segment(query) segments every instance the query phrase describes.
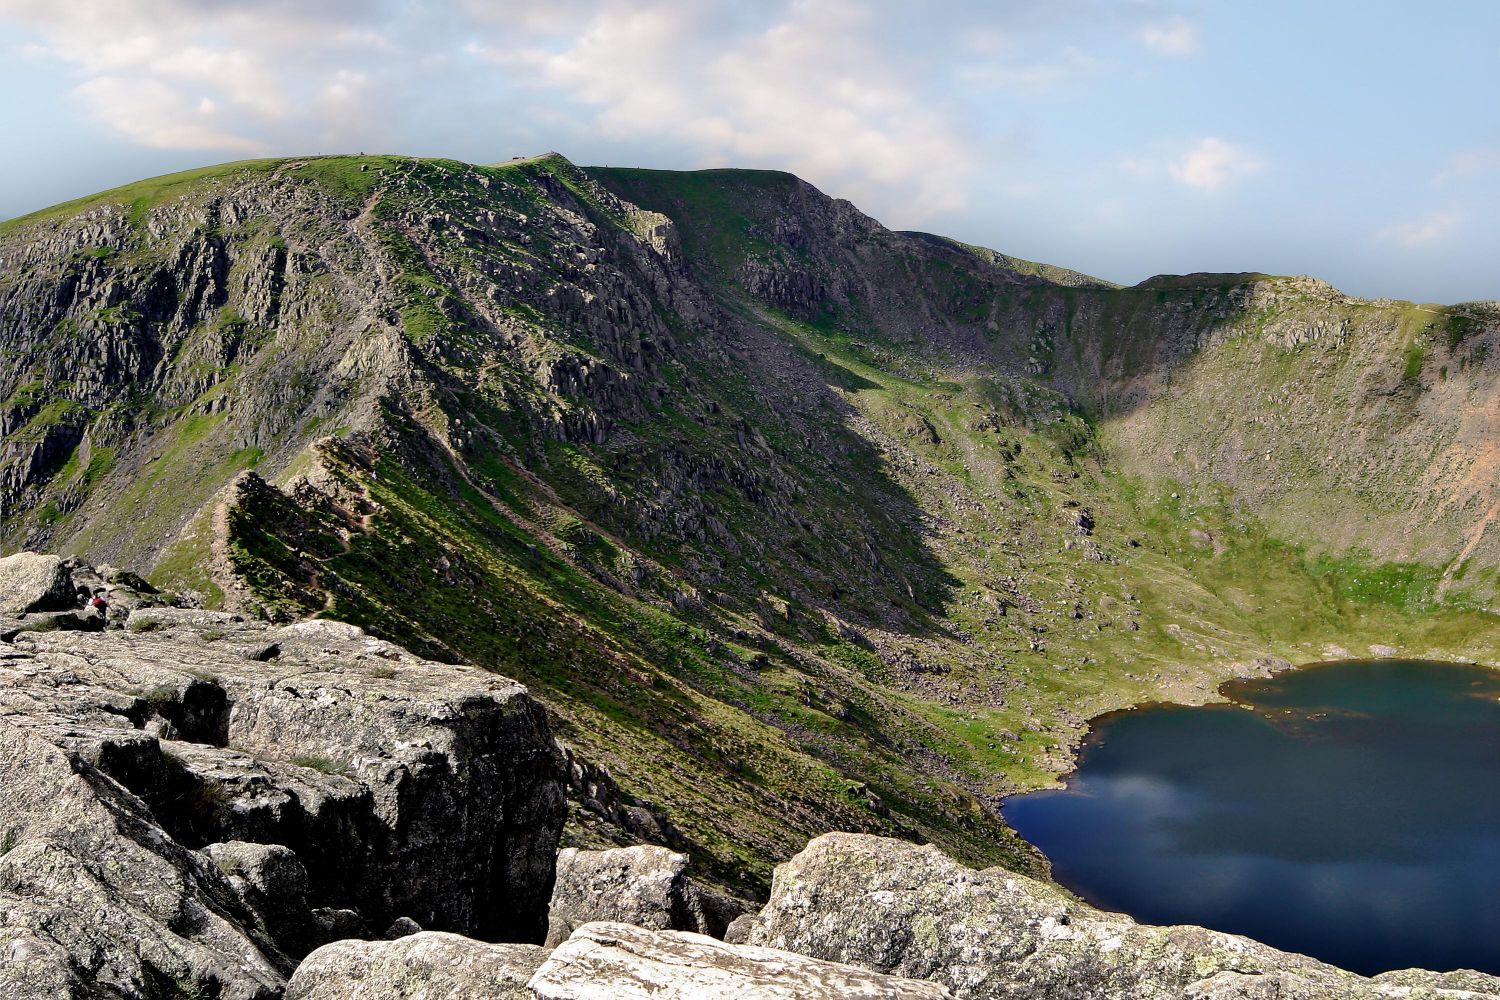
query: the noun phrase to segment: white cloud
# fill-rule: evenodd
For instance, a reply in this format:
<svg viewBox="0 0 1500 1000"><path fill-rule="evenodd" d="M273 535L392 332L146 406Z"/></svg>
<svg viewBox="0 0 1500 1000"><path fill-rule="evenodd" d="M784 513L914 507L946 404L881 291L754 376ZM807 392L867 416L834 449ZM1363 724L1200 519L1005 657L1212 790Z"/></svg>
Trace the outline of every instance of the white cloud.
<svg viewBox="0 0 1500 1000"><path fill-rule="evenodd" d="M1452 180L1466 178L1493 172L1500 171L1500 149L1476 149L1457 152L1452 155L1444 168L1434 178L1434 183L1442 183Z"/></svg>
<svg viewBox="0 0 1500 1000"><path fill-rule="evenodd" d="M977 155L937 109L922 99L920 83L876 40L866 7L844 0L802 1L750 31L726 31L697 5L676 3L604 4L573 39L558 48L525 51L485 50L499 62L523 61L534 68L542 80L597 108L598 125L609 134L624 138L668 136L690 149L702 165L777 165L845 193L887 205L911 221L964 206Z"/></svg>
<svg viewBox="0 0 1500 1000"><path fill-rule="evenodd" d="M753 6L721 0L463 0L445 4L390 0L0 0L0 25L66 75L80 107L105 127L144 147L237 152L370 148L449 149L461 156L516 152L513 143L597 151L603 138L623 151L703 166L784 167L901 225L962 209L979 186L1003 192L1010 159L1021 155L1035 101L1086 79L1120 71L1118 59L1088 49L1136 39L1165 54L1184 54L1196 48L1195 24L1146 3L1127 14L1101 12L1092 1L1052 6L1008 2L936 14L929 8L838 0L778 0ZM1155 172L1210 191L1254 167L1237 149L1212 147L1189 152L1180 164L1155 163Z"/></svg>
<svg viewBox="0 0 1500 1000"><path fill-rule="evenodd" d="M1418 249L1439 242L1460 226L1464 220L1460 213L1450 210L1437 210L1412 221L1389 225L1379 230L1376 235L1378 239L1400 245L1408 249Z"/></svg>
<svg viewBox="0 0 1500 1000"><path fill-rule="evenodd" d="M1177 16L1164 21L1145 25L1139 31L1139 37L1148 49L1160 55L1174 57L1183 57L1195 55L1199 50L1199 43L1196 25L1186 17Z"/></svg>
<svg viewBox="0 0 1500 1000"><path fill-rule="evenodd" d="M337 83L344 73L340 60L346 53L379 51L390 43L370 21L378 17L380 4L362 6L341 0L308 6L286 0L258 0L254 3L208 3L197 0L77 0L63 5L45 0L0 0L0 17L33 32L39 40L30 44L70 69L79 81L72 92L86 110L106 127L145 147L243 152L266 150L279 128L305 126L318 111L308 96Z"/></svg>
<svg viewBox="0 0 1500 1000"><path fill-rule="evenodd" d="M953 69L904 43L889 16L855 0L781 0L764 6L676 0L473 0L441 5L395 0L46 0L0 0L0 24L32 36L39 53L72 74L78 104L103 126L142 146L234 152L378 146L383 138L422 130L424 119L460 105L482 114L504 114L508 137L546 130L545 145L565 147L571 137L618 136L626 147L650 142L682 153L689 164L779 166L911 221L964 206L978 157L970 136L956 126L943 89ZM996 83L1015 88L1042 87L1088 61L1079 51L1054 46L1058 59L1010 64ZM963 33L942 28L940 37L952 41Z"/></svg>
<svg viewBox="0 0 1500 1000"><path fill-rule="evenodd" d="M1247 150L1216 137L1205 137L1178 157L1167 164L1167 172L1174 179L1189 186L1208 192L1218 191L1231 181L1254 173L1261 169L1261 162Z"/></svg>
<svg viewBox="0 0 1500 1000"><path fill-rule="evenodd" d="M196 106L173 88L154 80L130 80L115 76L97 76L78 86L74 92L94 116L131 140L148 147L174 149L212 149L248 153L264 152L263 144L217 125L214 103L205 97Z"/></svg>

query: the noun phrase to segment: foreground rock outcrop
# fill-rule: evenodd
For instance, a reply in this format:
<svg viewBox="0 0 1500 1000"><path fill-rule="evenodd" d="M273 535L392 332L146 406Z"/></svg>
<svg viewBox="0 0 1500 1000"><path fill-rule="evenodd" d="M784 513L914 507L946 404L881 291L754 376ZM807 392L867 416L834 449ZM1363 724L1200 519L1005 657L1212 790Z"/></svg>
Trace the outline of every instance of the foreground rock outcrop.
<svg viewBox="0 0 1500 1000"><path fill-rule="evenodd" d="M730 944L702 935L615 921L584 922L551 952L523 945L490 945L450 935L423 933L392 942L341 942L316 950L295 973L286 996L295 1000L431 1000L488 997L510 1000L816 999L842 997L957 998L961 1000L1451 1000L1500 999L1500 979L1475 972L1397 971L1369 979L1238 936L1188 926L1152 927L1081 904L1054 886L1007 871L968 869L930 847L860 835L829 833L779 869L771 900L758 916L747 916L749 944ZM658 926L665 917L657 904L678 868L671 852L565 852L558 886L569 897L583 884L605 904Z"/></svg>
<svg viewBox="0 0 1500 1000"><path fill-rule="evenodd" d="M763 948L733 946L699 934L654 930L616 922L594 922L583 925L552 953L530 945L486 944L447 934L420 933L392 942L343 941L323 947L306 959L289 982L285 1000L711 1000L842 1000L858 996L878 1000L941 1000L951 995L939 985L870 973L866 970Z"/></svg>
<svg viewBox="0 0 1500 1000"><path fill-rule="evenodd" d="M1500 997L1500 978L1472 973L1395 972L1371 980L1243 937L1190 926L1150 926L1079 903L1057 887L1003 869L973 870L931 847L854 834L828 834L813 841L801 854L777 870L770 900L748 935L751 943L942 984L961 1000L1272 1000L1353 1000L1431 997L1474 1000Z"/></svg>
<svg viewBox="0 0 1500 1000"><path fill-rule="evenodd" d="M399 927L451 930L486 939L542 940L564 810L562 762L542 709L519 685L483 671L425 661L346 624L310 620L278 629L233 615L170 607L133 610L123 630L24 632L0 648L0 933L0 994L9 997L206 995L224 999L277 997L298 958L323 941Z"/></svg>

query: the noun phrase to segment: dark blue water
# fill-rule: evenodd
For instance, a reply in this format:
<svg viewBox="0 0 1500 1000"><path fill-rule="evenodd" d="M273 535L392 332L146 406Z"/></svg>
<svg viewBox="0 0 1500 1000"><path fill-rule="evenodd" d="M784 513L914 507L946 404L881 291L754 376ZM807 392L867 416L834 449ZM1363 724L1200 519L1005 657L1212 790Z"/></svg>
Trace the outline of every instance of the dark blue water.
<svg viewBox="0 0 1500 1000"><path fill-rule="evenodd" d="M1500 970L1500 672L1458 665L1386 660L1320 665L1266 681L1234 682L1223 690L1243 706L1149 707L1100 719L1065 790L1036 792L1006 800L1003 815L1053 861L1055 879L1095 904L1152 923L1191 923L1246 935L1365 974L1399 968Z"/></svg>

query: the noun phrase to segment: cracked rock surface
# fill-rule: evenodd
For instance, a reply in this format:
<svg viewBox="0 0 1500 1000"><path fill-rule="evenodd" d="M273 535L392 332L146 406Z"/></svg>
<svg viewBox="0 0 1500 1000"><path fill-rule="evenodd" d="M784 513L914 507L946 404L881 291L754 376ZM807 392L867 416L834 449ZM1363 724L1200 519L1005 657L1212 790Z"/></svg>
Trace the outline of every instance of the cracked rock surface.
<svg viewBox="0 0 1500 1000"><path fill-rule="evenodd" d="M425 661L348 625L313 620L279 628L220 613L154 606L133 611L123 630L22 632L0 647L0 927L0 995L15 997L174 996L194 988L224 999L278 996L297 959L331 937L405 921L486 939L542 940L564 810L561 759L541 708L520 685L480 670Z"/></svg>

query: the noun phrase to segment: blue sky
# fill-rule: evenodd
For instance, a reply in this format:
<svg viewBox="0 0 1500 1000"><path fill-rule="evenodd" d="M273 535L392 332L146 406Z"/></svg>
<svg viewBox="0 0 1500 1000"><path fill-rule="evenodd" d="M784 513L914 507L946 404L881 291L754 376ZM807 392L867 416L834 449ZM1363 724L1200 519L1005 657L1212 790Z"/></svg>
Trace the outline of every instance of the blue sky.
<svg viewBox="0 0 1500 1000"><path fill-rule="evenodd" d="M684 168L731 165L789 169L895 227L925 229L1129 283L1163 271L1240 270L1318 274L1353 294L1445 301L1500 297L1500 4L1489 0L1434 2L1079 0L966 2L625 0L0 0L0 98L7 141L0 151L0 218L156 173L249 156L365 150L451 156L483 163L554 148L577 162Z"/></svg>

